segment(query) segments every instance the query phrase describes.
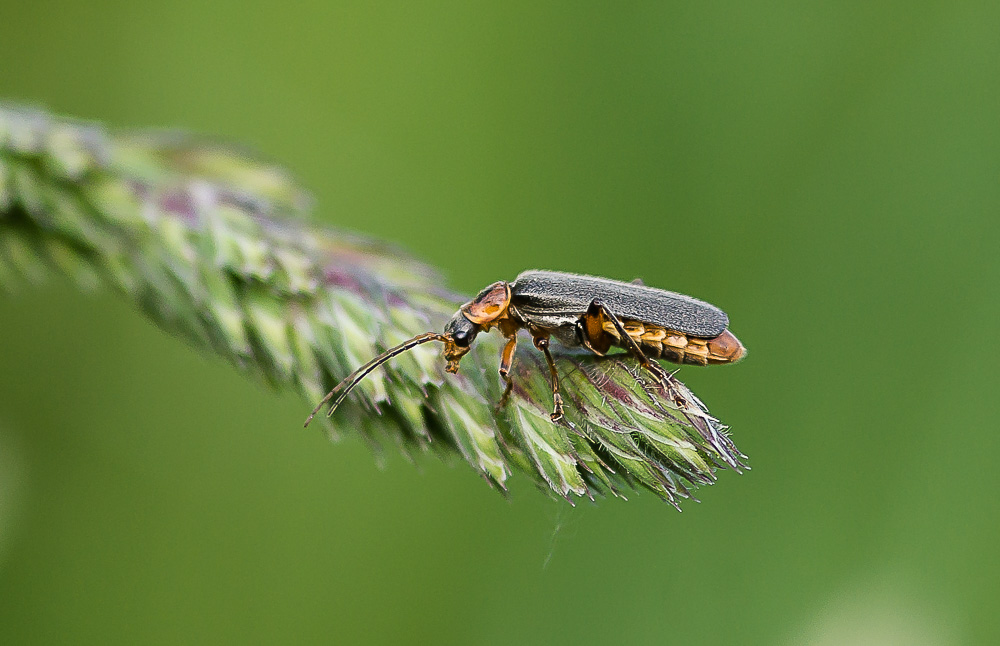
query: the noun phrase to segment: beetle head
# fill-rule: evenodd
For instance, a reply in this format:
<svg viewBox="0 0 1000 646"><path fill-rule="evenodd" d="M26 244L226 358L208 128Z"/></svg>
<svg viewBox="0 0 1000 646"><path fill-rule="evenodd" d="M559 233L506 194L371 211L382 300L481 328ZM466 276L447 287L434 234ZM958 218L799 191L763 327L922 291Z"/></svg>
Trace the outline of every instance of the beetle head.
<svg viewBox="0 0 1000 646"><path fill-rule="evenodd" d="M444 332L448 340L445 341L444 356L447 361L446 370L451 373L457 373L460 360L469 350L473 341L482 330L482 326L470 320L463 310L459 310L445 327Z"/></svg>
<svg viewBox="0 0 1000 646"><path fill-rule="evenodd" d="M445 327L445 335L449 339L445 342L444 355L447 361L446 371L456 373L461 359L469 350L473 341L480 332L489 330L501 318L506 314L511 296L509 283L499 281L482 290L473 300L462 306Z"/></svg>

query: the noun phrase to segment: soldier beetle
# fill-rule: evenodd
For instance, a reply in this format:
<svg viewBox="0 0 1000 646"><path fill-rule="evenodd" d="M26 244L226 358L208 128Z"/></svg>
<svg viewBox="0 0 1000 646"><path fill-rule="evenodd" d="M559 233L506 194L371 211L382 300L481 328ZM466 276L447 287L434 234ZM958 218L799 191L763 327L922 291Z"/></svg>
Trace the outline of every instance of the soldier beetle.
<svg viewBox="0 0 1000 646"><path fill-rule="evenodd" d="M568 347L582 347L602 357L613 347L623 348L636 357L642 366L663 382L669 376L655 360L661 358L675 363L698 365L733 363L746 356L746 349L728 329L728 316L715 306L688 296L646 286L639 281L629 283L599 277L550 271L531 270L521 273L513 282L499 281L487 287L457 311L441 333L430 332L418 335L376 357L349 375L325 396L306 421L307 426L325 404L336 396L327 415L332 414L357 384L376 368L392 358L421 344L433 341L442 342L447 372L454 374L478 334L496 327L507 340L501 355L499 372L507 384L501 403L507 400L512 385L509 377L520 329L528 330L536 348L544 354L550 373L553 396L552 420L557 421L563 417L563 405L556 366L549 349L551 338Z"/></svg>

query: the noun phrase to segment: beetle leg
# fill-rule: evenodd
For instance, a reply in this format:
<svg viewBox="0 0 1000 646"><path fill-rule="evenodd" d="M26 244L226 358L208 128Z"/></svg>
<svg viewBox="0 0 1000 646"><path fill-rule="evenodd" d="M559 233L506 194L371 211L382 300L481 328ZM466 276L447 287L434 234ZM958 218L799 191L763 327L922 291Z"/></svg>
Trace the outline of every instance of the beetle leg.
<svg viewBox="0 0 1000 646"><path fill-rule="evenodd" d="M614 336L603 329L602 316L601 310L594 308L593 303L588 310L576 323L576 333L579 343L598 356L604 356L613 344Z"/></svg>
<svg viewBox="0 0 1000 646"><path fill-rule="evenodd" d="M657 363L649 359L635 340L628 333L619 319L608 308L602 301L595 299L590 305L586 316L590 317L602 315L611 322L620 336L621 341L630 352L639 360L640 364L655 376L663 383L668 382L668 375Z"/></svg>
<svg viewBox="0 0 1000 646"><path fill-rule="evenodd" d="M576 336L579 343L596 355L601 357L605 356L605 352L599 350L591 343L588 332L586 323L582 317L575 325Z"/></svg>
<svg viewBox="0 0 1000 646"><path fill-rule="evenodd" d="M553 422L559 421L563 416L563 401L560 392L558 375L554 361L549 350L549 340L548 336L539 336L533 338L534 346L542 351L546 359L550 372L554 404L553 413L549 416Z"/></svg>
<svg viewBox="0 0 1000 646"><path fill-rule="evenodd" d="M517 342L516 332L507 338L507 342L502 352L499 373L505 382L505 389L497 406L498 410L503 408L507 404L512 388L512 381L509 376L509 372L512 365Z"/></svg>
<svg viewBox="0 0 1000 646"><path fill-rule="evenodd" d="M502 352L501 361L499 369L499 373L505 380L509 379L508 376L513 360L517 342L517 338L515 334L507 338L507 342Z"/></svg>
<svg viewBox="0 0 1000 646"><path fill-rule="evenodd" d="M505 388L498 403L495 408L494 412L498 414L505 408L509 400L512 389L512 380L505 378Z"/></svg>

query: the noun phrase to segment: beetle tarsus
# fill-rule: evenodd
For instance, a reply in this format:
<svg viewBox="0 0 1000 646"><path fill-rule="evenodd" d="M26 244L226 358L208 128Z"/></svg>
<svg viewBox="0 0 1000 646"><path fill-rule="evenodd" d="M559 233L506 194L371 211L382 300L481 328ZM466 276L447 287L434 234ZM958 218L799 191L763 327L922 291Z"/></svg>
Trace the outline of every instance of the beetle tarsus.
<svg viewBox="0 0 1000 646"><path fill-rule="evenodd" d="M554 411L550 415L551 421L556 422L560 421L563 417L563 404L561 396L558 392L553 393L554 403Z"/></svg>
<svg viewBox="0 0 1000 646"><path fill-rule="evenodd" d="M495 408L495 413L498 413L505 408L509 400L512 391L513 383L510 377L501 373L506 385L500 399Z"/></svg>

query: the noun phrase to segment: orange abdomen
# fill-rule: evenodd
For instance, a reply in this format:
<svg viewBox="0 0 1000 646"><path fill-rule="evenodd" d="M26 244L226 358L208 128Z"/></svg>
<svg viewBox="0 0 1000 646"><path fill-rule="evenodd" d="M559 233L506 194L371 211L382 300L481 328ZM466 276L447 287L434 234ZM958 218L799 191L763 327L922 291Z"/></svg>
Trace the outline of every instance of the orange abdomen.
<svg viewBox="0 0 1000 646"><path fill-rule="evenodd" d="M622 321L625 331L651 356L680 364L703 365L737 362L745 356L746 350L735 336L727 330L716 337L708 339L693 337L681 332L635 321ZM620 345L620 337L611 321L604 321L602 326L604 331L619 341L616 345Z"/></svg>

